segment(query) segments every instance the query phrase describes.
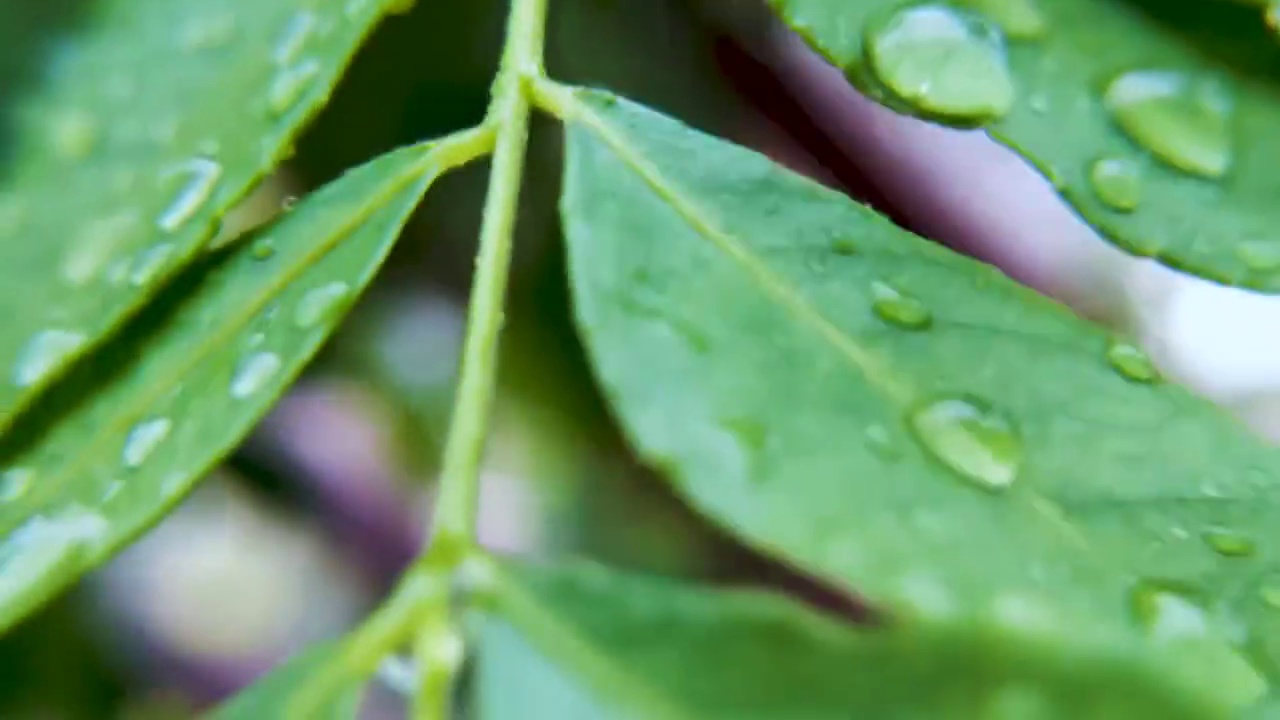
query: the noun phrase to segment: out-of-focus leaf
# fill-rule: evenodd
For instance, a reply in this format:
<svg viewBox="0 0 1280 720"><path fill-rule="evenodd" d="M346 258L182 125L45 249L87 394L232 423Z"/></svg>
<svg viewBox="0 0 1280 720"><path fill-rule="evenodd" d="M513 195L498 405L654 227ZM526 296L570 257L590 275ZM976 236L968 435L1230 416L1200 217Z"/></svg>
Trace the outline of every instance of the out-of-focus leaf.
<svg viewBox="0 0 1280 720"><path fill-rule="evenodd" d="M298 129L324 102L352 53L394 0L307 1L285 0L102 0L81 4L41 65L41 76L8 83L32 88L4 98L5 123L0 132L0 308L7 318L0 326L0 431L76 358L102 340L196 254L215 229L217 220L287 153ZM26 2L0 4L0 28L29 13Z"/></svg>
<svg viewBox="0 0 1280 720"><path fill-rule="evenodd" d="M557 568L529 567L502 571L490 616L485 616L477 688L481 720L594 718L764 720L768 719L929 718L1205 718L1224 717L1223 709L1178 689L1172 682L1128 657L1079 646L1047 645L1010 639L995 628L976 625L925 624L908 628L861 628L831 620L784 598L760 593L700 590L665 580L619 574L591 565Z"/></svg>
<svg viewBox="0 0 1280 720"><path fill-rule="evenodd" d="M1280 677L1280 588L1274 584L1280 455L1207 403L1159 381L1145 357L993 270L908 233L868 209L751 153L614 96L542 85L543 101L567 118L567 177L562 205L578 321L599 379L633 444L695 507L758 548L864 597L898 617L994 617L1036 635L1147 647L1152 662L1177 665L1190 683L1207 685L1244 703Z"/></svg>
<svg viewBox="0 0 1280 720"><path fill-rule="evenodd" d="M76 369L0 442L0 629L102 561L152 524L253 427L334 329L348 306L368 283L432 179L476 148L449 141L400 149L362 166L310 196L257 238L184 277L113 342Z"/></svg>
<svg viewBox="0 0 1280 720"><path fill-rule="evenodd" d="M211 720L356 720L362 693L361 683L351 682L337 688L310 688L308 683L331 664L341 660L340 645L325 644L310 648L286 661L267 675L223 704L206 717Z"/></svg>
<svg viewBox="0 0 1280 720"><path fill-rule="evenodd" d="M892 0L770 0L781 16L863 90L900 110L955 123L985 122L990 134L1034 162L1092 225L1125 249L1222 282L1280 292L1280 206L1273 201L1280 193L1280 83L1280 47L1258 20L1257 9L1223 3L1102 0L976 0L907 4Z"/></svg>

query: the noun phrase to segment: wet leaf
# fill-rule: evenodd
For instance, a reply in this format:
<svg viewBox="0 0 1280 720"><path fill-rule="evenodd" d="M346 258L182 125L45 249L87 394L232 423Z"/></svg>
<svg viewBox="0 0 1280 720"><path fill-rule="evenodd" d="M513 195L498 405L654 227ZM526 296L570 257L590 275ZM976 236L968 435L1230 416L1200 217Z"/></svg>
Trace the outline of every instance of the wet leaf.
<svg viewBox="0 0 1280 720"><path fill-rule="evenodd" d="M762 593L703 590L664 579L621 574L591 565L513 568L502 575L490 614L485 617L477 674L479 719L520 717L530 719L685 718L846 720L853 717L900 718L1222 718L1223 710L1194 695L1185 695L1164 678L1121 655L1078 646L1053 646L1012 640L993 628L932 622L908 628L859 628L821 615L782 597Z"/></svg>
<svg viewBox="0 0 1280 720"><path fill-rule="evenodd" d="M1280 242L1280 207L1272 201L1280 192L1280 134L1280 84L1275 83L1280 47L1249 4L1104 0L959 0L903 4L895 0L770 0L780 15L861 89L896 109L958 125L985 124L989 133L1033 162L1092 225L1125 249L1210 278L1274 292L1280 291ZM1122 179L1098 170L1124 168ZM977 114L960 112L970 105L987 111ZM970 58L962 68L952 58ZM1012 102L1002 101L1013 87Z"/></svg>
<svg viewBox="0 0 1280 720"><path fill-rule="evenodd" d="M1191 683L1205 683L1244 704L1280 678L1280 608L1264 603L1266 580L1275 566L1280 456L1207 403L1133 370L1141 364L1130 354L1117 366L1113 341L1060 306L1015 284L996 271L910 234L864 207L751 153L611 95L544 86L544 100L567 117L567 177L562 203L577 319L598 377L633 444L696 508L760 549L864 597L898 617L991 617L1035 636L1147 646L1152 662L1170 660ZM876 311L885 286L929 312L929 324L903 325ZM1223 554L1205 539L1209 531L1247 540L1251 553Z"/></svg>
<svg viewBox="0 0 1280 720"><path fill-rule="evenodd" d="M312 647L286 661L253 684L224 703L206 717L210 720L262 720L266 718L289 718L302 717L298 712L300 699L305 699L308 710L305 716L309 720L356 720L361 699L361 688L358 682L335 688L315 688L311 683L322 671L340 659L340 646L332 643Z"/></svg>
<svg viewBox="0 0 1280 720"><path fill-rule="evenodd" d="M322 344L376 271L427 186L441 170L464 159L442 146L421 145L398 150L362 166L310 196L257 237L191 271L114 340L63 380L0 444L0 582L0 628L6 627L89 569L97 565L152 524L249 431Z"/></svg>
<svg viewBox="0 0 1280 720"><path fill-rule="evenodd" d="M358 0L320 3L291 0L104 0L97 2L55 3L64 20L61 33L43 46L39 71L1 67L0 89L7 89L0 135L0 301L6 320L0 327L0 431L76 358L98 343L201 249L223 214L290 151L290 143L305 121L323 104L351 55L393 0ZM29 3L6 3L0 9L0 26L28 27Z"/></svg>

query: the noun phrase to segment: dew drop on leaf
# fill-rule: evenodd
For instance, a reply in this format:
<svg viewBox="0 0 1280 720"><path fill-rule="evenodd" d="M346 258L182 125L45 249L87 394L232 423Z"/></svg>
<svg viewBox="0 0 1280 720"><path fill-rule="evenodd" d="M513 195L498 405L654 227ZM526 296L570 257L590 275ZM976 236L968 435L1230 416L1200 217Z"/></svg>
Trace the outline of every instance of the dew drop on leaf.
<svg viewBox="0 0 1280 720"><path fill-rule="evenodd" d="M251 255L255 260L264 261L269 259L275 255L276 251L275 245L273 241L270 237L263 237L255 241L250 249Z"/></svg>
<svg viewBox="0 0 1280 720"><path fill-rule="evenodd" d="M908 330L924 330L932 325L932 313L921 301L883 282L874 282L871 287L872 297L872 309L876 316L885 322L897 327Z"/></svg>
<svg viewBox="0 0 1280 720"><path fill-rule="evenodd" d="M1226 528L1213 528L1205 531L1202 535L1203 540L1214 552L1226 557L1245 557L1250 556L1255 552L1256 546L1252 539L1242 534Z"/></svg>
<svg viewBox="0 0 1280 720"><path fill-rule="evenodd" d="M182 49L191 52L210 50L225 46L235 37L236 29L236 23L235 16L230 14L207 17L193 18L182 28L179 34L179 44Z"/></svg>
<svg viewBox="0 0 1280 720"><path fill-rule="evenodd" d="M263 388L282 366L282 360L276 353L268 351L259 351L245 358L237 368L230 383L229 392L233 398L242 399L249 397Z"/></svg>
<svg viewBox="0 0 1280 720"><path fill-rule="evenodd" d="M1235 247L1235 255L1251 272L1269 273L1280 269L1280 241L1274 240L1250 240L1238 243Z"/></svg>
<svg viewBox="0 0 1280 720"><path fill-rule="evenodd" d="M1188 591L1171 583L1156 581L1142 581L1133 590L1131 600L1134 616L1151 637L1162 640L1190 637L1201 637L1210 633L1208 616L1200 605L1192 599Z"/></svg>
<svg viewBox="0 0 1280 720"><path fill-rule="evenodd" d="M132 285L140 287L149 284L159 276L160 272L165 266L174 249L173 243L161 242L141 252L129 276L129 281Z"/></svg>
<svg viewBox="0 0 1280 720"><path fill-rule="evenodd" d="M172 422L169 418L158 417L141 422L132 428L126 438L122 451L121 458L124 465L130 468L137 468L146 461L169 434L172 428Z"/></svg>
<svg viewBox="0 0 1280 720"><path fill-rule="evenodd" d="M1232 111L1232 101L1225 87L1219 82L1194 78L1183 73L1169 70L1133 70L1113 79L1105 91L1104 102L1115 121L1135 142L1166 163L1185 172L1211 178L1219 178L1226 174L1232 162L1232 143L1230 126Z"/></svg>
<svg viewBox="0 0 1280 720"><path fill-rule="evenodd" d="M1280 584L1263 586L1259 591L1259 597L1264 604L1273 609L1280 610Z"/></svg>
<svg viewBox="0 0 1280 720"><path fill-rule="evenodd" d="M1109 365L1121 375L1128 380L1139 383L1155 383L1159 378L1158 372L1150 358L1140 349L1133 345L1122 342L1112 342L1106 350L1106 359Z"/></svg>
<svg viewBox="0 0 1280 720"><path fill-rule="evenodd" d="M290 17L275 45L272 52L272 60L278 65L288 65L294 62L306 44L318 25L318 19L315 13L309 10L301 10Z"/></svg>
<svg viewBox="0 0 1280 720"><path fill-rule="evenodd" d="M31 487L36 475L32 468L16 467L0 472L0 502L11 502L19 499L25 495Z"/></svg>
<svg viewBox="0 0 1280 720"><path fill-rule="evenodd" d="M1121 212L1131 212L1136 209L1141 201L1142 193L1141 179L1137 165L1133 161L1116 157L1098 159L1091 165L1089 175L1091 187L1099 200L1112 209Z"/></svg>
<svg viewBox="0 0 1280 720"><path fill-rule="evenodd" d="M41 579L99 542L109 530L109 524L99 515L80 508L68 508L55 516L34 516L11 533L0 547L0 607L12 606L26 593L39 585Z"/></svg>
<svg viewBox="0 0 1280 720"><path fill-rule="evenodd" d="M18 357L12 376L12 383L19 387L29 387L39 382L71 355L84 345L87 339L83 333L60 329L48 329L39 332L29 341Z"/></svg>
<svg viewBox="0 0 1280 720"><path fill-rule="evenodd" d="M921 406L910 413L909 423L918 441L929 455L960 477L986 490L1003 491L1010 487L1017 478L1023 463L1024 452L1021 438L1012 421L987 402L972 396L964 395L936 399Z"/></svg>
<svg viewBox="0 0 1280 720"><path fill-rule="evenodd" d="M893 439L887 427L881 424L871 424L864 431L865 440L868 447L877 457L889 461L900 459L901 451L894 443Z"/></svg>
<svg viewBox="0 0 1280 720"><path fill-rule="evenodd" d="M178 178L179 184L172 201L161 213L157 219L157 226L166 232L174 232L191 220L205 203L209 200L222 174L223 168L218 162L206 157L196 157L183 162L166 172L164 176Z"/></svg>
<svg viewBox="0 0 1280 720"><path fill-rule="evenodd" d="M277 73L268 89L267 100L268 112L274 117L283 116L299 103L307 90L319 77L322 66L318 60L312 58L282 69Z"/></svg>
<svg viewBox="0 0 1280 720"><path fill-rule="evenodd" d="M924 4L902 8L883 21L869 25L864 47L868 66L880 84L893 95L922 114L965 124L980 124L1002 118L1012 107L1015 95L1002 36L999 30L983 17L942 4Z"/></svg>
<svg viewBox="0 0 1280 720"><path fill-rule="evenodd" d="M331 317L339 308L344 300L350 295L350 288L347 283L340 281L332 281L307 291L297 305L294 316L295 323L299 328L306 329L314 327Z"/></svg>

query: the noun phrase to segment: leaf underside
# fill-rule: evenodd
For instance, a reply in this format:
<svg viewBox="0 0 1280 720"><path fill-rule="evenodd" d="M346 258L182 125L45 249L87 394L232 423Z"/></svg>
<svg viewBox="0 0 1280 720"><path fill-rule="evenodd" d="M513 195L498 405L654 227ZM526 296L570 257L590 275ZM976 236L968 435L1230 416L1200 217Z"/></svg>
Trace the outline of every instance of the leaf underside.
<svg viewBox="0 0 1280 720"><path fill-rule="evenodd" d="M751 153L621 99L588 91L564 91L568 167L562 206L577 319L596 373L633 444L697 509L757 547L845 589L855 590L899 618L960 617L993 619L1031 634L1143 646L1152 663L1175 657L1178 643L1208 644L1201 667L1186 680L1216 687L1242 703L1260 693L1258 673L1280 680L1280 628L1275 593L1280 457L1208 404L1173 386L1135 382L1107 364L1107 336L988 267L911 235L866 208ZM976 482L912 418L960 398L1009 420L1004 454L1020 458L1008 488ZM1133 611L1179 598L1196 622L1189 633ZM892 323L876 309L887 288L925 314L928 322ZM962 434L948 436L960 461L983 438ZM1231 683L1204 670L1234 665ZM1149 593L1153 587L1177 588L1175 595Z"/></svg>
<svg viewBox="0 0 1280 720"><path fill-rule="evenodd" d="M62 10L65 27L27 55L39 56L43 76L0 58L0 89L8 93L0 126L0 301L7 320L0 325L0 432L76 358L95 346L193 258L214 231L219 218L290 151L291 142L306 120L324 103L350 57L393 0L300 3L295 0L102 0L94 2L6 3L0 6L0 37L20 37L50 23L40 15Z"/></svg>
<svg viewBox="0 0 1280 720"><path fill-rule="evenodd" d="M1273 292L1280 291L1280 206L1273 200L1280 195L1280 86L1274 81L1280 68L1280 46L1258 18L1258 9L1226 3L1164 2L1157 0L951 0L950 6L990 12L997 23L1004 13L1021 23L1023 32L1007 37L1007 62L1016 94L1011 111L986 127L989 133L1036 165L1086 220L1122 248L1214 280ZM1219 180L1183 171L1162 161L1122 129L1103 98L1112 80L1134 70L1169 71L1199 87L1214 86L1229 107L1226 132L1230 166ZM783 19L866 93L903 111L913 111L909 104L895 101L866 61L867 31L904 4L898 0L769 0ZM1095 162L1105 158L1131 164L1137 177L1137 207L1131 210L1109 206L1091 178ZM1150 127L1156 135L1194 131L1200 120L1174 112Z"/></svg>
<svg viewBox="0 0 1280 720"><path fill-rule="evenodd" d="M98 565L155 522L255 425L332 332L348 307L373 277L414 207L441 168L429 144L397 150L354 170L310 196L253 240L213 257L178 279L164 295L108 345L78 366L0 442L0 630L7 627L88 570Z"/></svg>
<svg viewBox="0 0 1280 720"><path fill-rule="evenodd" d="M845 720L854 716L894 719L937 718L1168 718L1221 717L1221 709L1180 693L1167 679L1134 665L1124 657L1082 648L1011 642L991 628L926 624L909 630L860 628L829 619L784 598L763 593L701 590L663 579L623 574L590 565L556 567L511 567L504 570L490 612L482 618L476 691L479 719L581 720L615 718L762 720L770 719Z"/></svg>

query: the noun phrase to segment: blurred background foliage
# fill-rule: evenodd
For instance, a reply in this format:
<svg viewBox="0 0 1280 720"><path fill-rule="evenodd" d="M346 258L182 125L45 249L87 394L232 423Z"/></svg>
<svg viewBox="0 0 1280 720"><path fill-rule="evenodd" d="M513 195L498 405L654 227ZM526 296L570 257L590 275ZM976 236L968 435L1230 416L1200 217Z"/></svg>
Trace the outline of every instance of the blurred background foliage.
<svg viewBox="0 0 1280 720"><path fill-rule="evenodd" d="M232 692L290 652L315 639L338 635L374 606L418 548L448 417L487 168L478 165L448 177L431 191L377 282L305 377L244 446L156 531L0 642L0 717L8 719L183 718ZM535 129L525 188L503 359L497 426L488 450L481 523L484 542L502 551L541 555L575 552L633 568L736 582L762 582L779 574L732 546L685 510L629 456L593 384L570 320L556 208L560 154L558 127L541 119ZM296 155L225 221L220 242L265 222L294 200L350 167L393 147L475 124L485 111L506 9L504 0L420 0L409 13L390 18L365 47L328 106L297 144ZM550 32L549 66L557 79L613 89L740 142L766 146L777 133L729 87L718 41L695 6L681 0L556 0ZM5 0L0 5L0 167L5 161L7 122L92 0ZM367 718L397 717L400 706L394 661L365 704Z"/></svg>

